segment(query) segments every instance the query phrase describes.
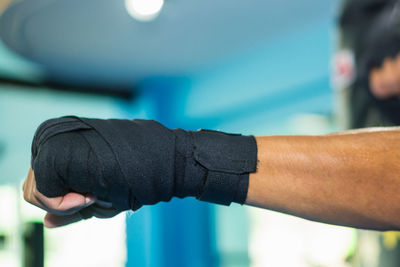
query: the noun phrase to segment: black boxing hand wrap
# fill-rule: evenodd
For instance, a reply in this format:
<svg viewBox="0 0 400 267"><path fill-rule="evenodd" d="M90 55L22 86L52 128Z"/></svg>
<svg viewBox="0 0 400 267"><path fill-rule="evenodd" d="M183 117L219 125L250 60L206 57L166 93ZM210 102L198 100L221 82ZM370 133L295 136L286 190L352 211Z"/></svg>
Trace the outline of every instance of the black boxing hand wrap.
<svg viewBox="0 0 400 267"><path fill-rule="evenodd" d="M116 209L121 210L131 209L136 210L142 206L170 200L173 196L181 198L193 196L201 200L219 204L228 205L232 202L243 204L246 199L250 172L255 172L257 163L257 145L254 137L229 134L207 130L197 131L171 130L154 121L144 120L104 120L73 117L64 117L49 120L40 125L35 134L32 146L32 167L35 173L37 190L48 197L62 196L69 192L96 195L99 199L111 202Z"/></svg>

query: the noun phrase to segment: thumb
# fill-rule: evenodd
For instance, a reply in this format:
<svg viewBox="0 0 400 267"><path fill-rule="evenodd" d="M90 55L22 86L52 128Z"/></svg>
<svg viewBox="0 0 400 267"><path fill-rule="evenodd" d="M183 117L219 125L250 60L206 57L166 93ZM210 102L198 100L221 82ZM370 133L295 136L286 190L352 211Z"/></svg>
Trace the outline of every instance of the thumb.
<svg viewBox="0 0 400 267"><path fill-rule="evenodd" d="M63 196L57 208L49 213L47 213L44 219L44 225L48 228L52 228L61 226L69 224L75 222L79 221L82 219L77 212L82 209L94 204L96 201L96 197L88 195L83 195L76 193L68 193L67 195Z"/></svg>
<svg viewBox="0 0 400 267"><path fill-rule="evenodd" d="M61 197L52 198L48 198L44 196L39 192L37 192L38 198L47 211L54 214L61 215L67 215L72 214L78 211L95 203L96 197L89 195L84 195L77 193L72 192L65 195Z"/></svg>
<svg viewBox="0 0 400 267"><path fill-rule="evenodd" d="M95 203L96 199L94 196L88 195L84 195L77 193L71 192L62 197L62 199L59 205L58 209L61 210L67 211L68 210L73 210L75 211L86 207Z"/></svg>

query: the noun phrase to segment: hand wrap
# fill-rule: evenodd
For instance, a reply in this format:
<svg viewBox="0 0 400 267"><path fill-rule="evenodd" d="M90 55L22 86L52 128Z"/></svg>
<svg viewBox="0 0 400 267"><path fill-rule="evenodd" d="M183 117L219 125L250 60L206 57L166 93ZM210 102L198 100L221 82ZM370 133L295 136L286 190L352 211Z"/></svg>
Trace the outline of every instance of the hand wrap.
<svg viewBox="0 0 400 267"><path fill-rule="evenodd" d="M64 117L46 121L40 125L35 134L32 146L32 167L35 173L37 188L41 193L48 197L62 196L70 192L96 195L99 199L111 202L117 210L136 210L142 206L170 200L174 196L181 198L193 196L201 200L226 205L232 202L243 204L247 196L249 173L256 171L257 157L257 145L254 137L229 134L206 130L197 131L171 130L154 121L144 120L106 120L71 117Z"/></svg>

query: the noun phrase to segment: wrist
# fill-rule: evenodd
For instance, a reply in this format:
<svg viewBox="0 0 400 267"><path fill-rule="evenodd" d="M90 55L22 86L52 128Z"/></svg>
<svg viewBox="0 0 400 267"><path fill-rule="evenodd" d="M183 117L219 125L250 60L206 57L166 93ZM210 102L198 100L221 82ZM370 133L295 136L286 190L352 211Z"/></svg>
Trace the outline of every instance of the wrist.
<svg viewBox="0 0 400 267"><path fill-rule="evenodd" d="M254 137L207 130L195 131L184 131L179 129L173 130L176 136L176 160L175 164L176 172L176 197L194 196L200 200L225 205L230 205L232 201L243 205L246 199L249 181L249 172L256 172L257 158L257 145Z"/></svg>

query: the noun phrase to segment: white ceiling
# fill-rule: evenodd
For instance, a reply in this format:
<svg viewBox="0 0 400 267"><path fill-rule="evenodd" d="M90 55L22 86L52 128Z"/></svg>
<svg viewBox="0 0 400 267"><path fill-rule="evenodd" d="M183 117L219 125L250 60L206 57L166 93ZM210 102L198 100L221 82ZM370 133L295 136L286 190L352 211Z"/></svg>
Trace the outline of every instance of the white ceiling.
<svg viewBox="0 0 400 267"><path fill-rule="evenodd" d="M187 75L229 61L233 56L252 49L256 49L276 37L318 21L332 15L332 4L338 1L298 0L253 0L249 1L239 0L167 0L159 16L151 22L140 22L131 18L126 11L123 0L26 0L19 2L7 10L0 18L0 36L9 47L26 57L45 66L55 77L86 82L96 81L100 83L129 84L145 77L161 75Z"/></svg>

